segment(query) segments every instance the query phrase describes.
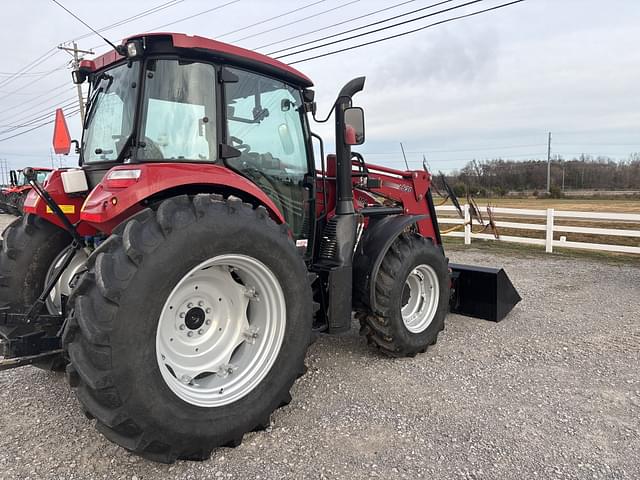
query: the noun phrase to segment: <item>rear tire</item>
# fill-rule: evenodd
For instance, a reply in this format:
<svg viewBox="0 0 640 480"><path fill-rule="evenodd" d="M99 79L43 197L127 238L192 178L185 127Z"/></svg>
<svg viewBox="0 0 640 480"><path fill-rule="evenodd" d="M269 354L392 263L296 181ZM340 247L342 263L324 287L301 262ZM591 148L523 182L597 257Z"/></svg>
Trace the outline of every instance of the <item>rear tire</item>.
<svg viewBox="0 0 640 480"><path fill-rule="evenodd" d="M11 313L26 313L43 291L46 277L53 260L71 243L71 238L67 232L37 216L28 214L13 221L4 231L0 254L0 308L8 308ZM8 338L12 338L36 331L33 327L0 327L0 334ZM66 362L62 357L57 357L34 365L47 370L61 370ZM58 331L50 330L47 335L55 336Z"/></svg>
<svg viewBox="0 0 640 480"><path fill-rule="evenodd" d="M433 245L431 241L414 233L403 233L393 243L384 258L374 284L376 303L376 307L358 313L361 325L361 334L365 336L369 343L377 347L381 352L394 357L412 357L419 353L425 352L428 347L436 343L439 332L443 330L448 308L450 290L447 260L439 249ZM369 305L368 299L360 298L363 304Z"/></svg>
<svg viewBox="0 0 640 480"><path fill-rule="evenodd" d="M16 205L17 215L20 216L24 215L24 203L26 199L26 192L20 194L19 195L16 199Z"/></svg>
<svg viewBox="0 0 640 480"><path fill-rule="evenodd" d="M67 370L69 380L85 410L97 420L97 429L110 440L133 452L151 460L169 463L178 459L205 460L215 447L240 445L245 432L267 428L273 410L290 402L289 389L304 369L304 358L310 336L312 317L312 296L305 265L288 235L287 229L273 221L264 207L254 209L233 196L226 200L216 195L199 195L194 198L183 196L164 200L156 211L147 209L121 225L89 258L87 272L80 280L72 296L72 308L63 337L71 362ZM220 402L202 397L201 385L226 376L208 369L203 376L168 375L159 360L174 361L168 340L188 346L188 340L177 337L189 332L197 340L204 319L204 311L212 307L204 293L216 288L214 284L198 283L204 300L200 310L198 300L186 297L186 330L181 321L165 323L167 307L181 313L179 296L184 282L210 268L212 273L217 266L195 269L206 262L224 257L241 256L255 260L277 279L286 308L286 319L279 348L270 367L243 395ZM233 284L235 270L228 270L229 279L217 272L219 285ZM263 311L251 304L245 311L246 317ZM262 302L271 305L267 293L256 288ZM253 285L240 276L250 298ZM241 366L228 377L244 375ZM168 331L164 344L156 338ZM183 389L174 382L183 379Z"/></svg>
<svg viewBox="0 0 640 480"><path fill-rule="evenodd" d="M49 269L54 260L71 242L71 236L64 230L35 215L27 214L13 221L3 232L0 255L0 308L7 308L14 313L25 313L32 305L43 291L46 277Z"/></svg>

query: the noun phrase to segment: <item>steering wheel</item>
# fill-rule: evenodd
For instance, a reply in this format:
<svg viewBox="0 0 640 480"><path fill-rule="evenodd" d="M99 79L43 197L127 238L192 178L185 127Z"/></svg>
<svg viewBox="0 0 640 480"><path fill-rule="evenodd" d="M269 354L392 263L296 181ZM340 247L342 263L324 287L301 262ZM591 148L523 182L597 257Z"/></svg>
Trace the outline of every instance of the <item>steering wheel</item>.
<svg viewBox="0 0 640 480"><path fill-rule="evenodd" d="M235 148L240 151L244 154L248 154L251 150L251 149L250 145L244 143L243 140L239 139L239 138L234 136L230 136L230 140L237 145L234 145L234 149Z"/></svg>

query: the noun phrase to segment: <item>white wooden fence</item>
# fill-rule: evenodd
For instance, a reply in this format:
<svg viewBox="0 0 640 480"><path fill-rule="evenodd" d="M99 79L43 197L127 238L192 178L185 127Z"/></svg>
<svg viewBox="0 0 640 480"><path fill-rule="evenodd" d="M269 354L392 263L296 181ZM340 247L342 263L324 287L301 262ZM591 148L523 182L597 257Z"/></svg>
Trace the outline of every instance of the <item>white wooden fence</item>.
<svg viewBox="0 0 640 480"><path fill-rule="evenodd" d="M592 212L566 211L550 209L544 210L521 209L494 207L490 208L496 220L502 217L528 219L532 218L545 219L545 223L532 223L495 220L499 232L503 229L542 231L546 234L544 239L504 235L500 234L497 240L501 241L545 246L547 252L552 252L554 247L585 249L636 254L640 254L640 214ZM496 240L494 233L473 233L469 205L463 204L464 220L458 217L447 217L439 215L438 220L441 225L441 230L447 230L446 225L464 225L464 231L445 232L445 236L464 238L464 243L469 245L473 239L483 239ZM574 233L621 237L637 239L636 246L567 241L565 236L561 236L559 240L554 240L554 232ZM571 219L610 221L628 223L631 228L600 228L569 225L564 224ZM435 209L439 212L456 213L455 207L451 206L440 206ZM479 224L474 219L473 227L476 231L480 228ZM486 212L481 211L486 221L487 216ZM559 225L557 221L564 223Z"/></svg>

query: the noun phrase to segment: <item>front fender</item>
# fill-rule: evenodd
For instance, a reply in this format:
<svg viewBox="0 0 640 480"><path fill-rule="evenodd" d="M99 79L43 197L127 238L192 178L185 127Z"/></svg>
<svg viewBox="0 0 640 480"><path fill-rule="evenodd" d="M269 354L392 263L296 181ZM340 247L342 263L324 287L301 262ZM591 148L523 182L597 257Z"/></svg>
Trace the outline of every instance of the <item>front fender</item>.
<svg viewBox="0 0 640 480"><path fill-rule="evenodd" d="M102 232L109 233L120 223L132 215L145 208L144 201L163 192L179 189L204 192L218 190L230 190L240 192L254 199L266 207L272 217L279 223L285 223L284 217L271 199L257 186L246 178L223 166L210 164L176 163L144 163L117 166L110 170L89 195L80 212L80 219L90 224ZM127 185L123 186L122 182L109 182L109 173L118 170L140 170L138 178Z"/></svg>
<svg viewBox="0 0 640 480"><path fill-rule="evenodd" d="M375 282L382 262L391 245L406 228L428 217L428 215L391 215L370 223L362 237L355 252L354 265L354 285L361 290L360 299L368 299L368 305L374 312L377 308L375 293Z"/></svg>

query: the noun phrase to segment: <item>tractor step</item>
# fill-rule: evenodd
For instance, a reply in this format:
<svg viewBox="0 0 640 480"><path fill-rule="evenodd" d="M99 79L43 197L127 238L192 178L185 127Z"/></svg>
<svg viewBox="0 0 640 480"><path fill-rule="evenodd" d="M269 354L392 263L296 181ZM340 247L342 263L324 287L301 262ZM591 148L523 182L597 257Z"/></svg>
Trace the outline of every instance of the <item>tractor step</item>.
<svg viewBox="0 0 640 480"><path fill-rule="evenodd" d="M449 264L452 274L452 294L450 304L451 312L466 316L497 322L501 321L515 306L522 299L503 269L456 264Z"/></svg>

